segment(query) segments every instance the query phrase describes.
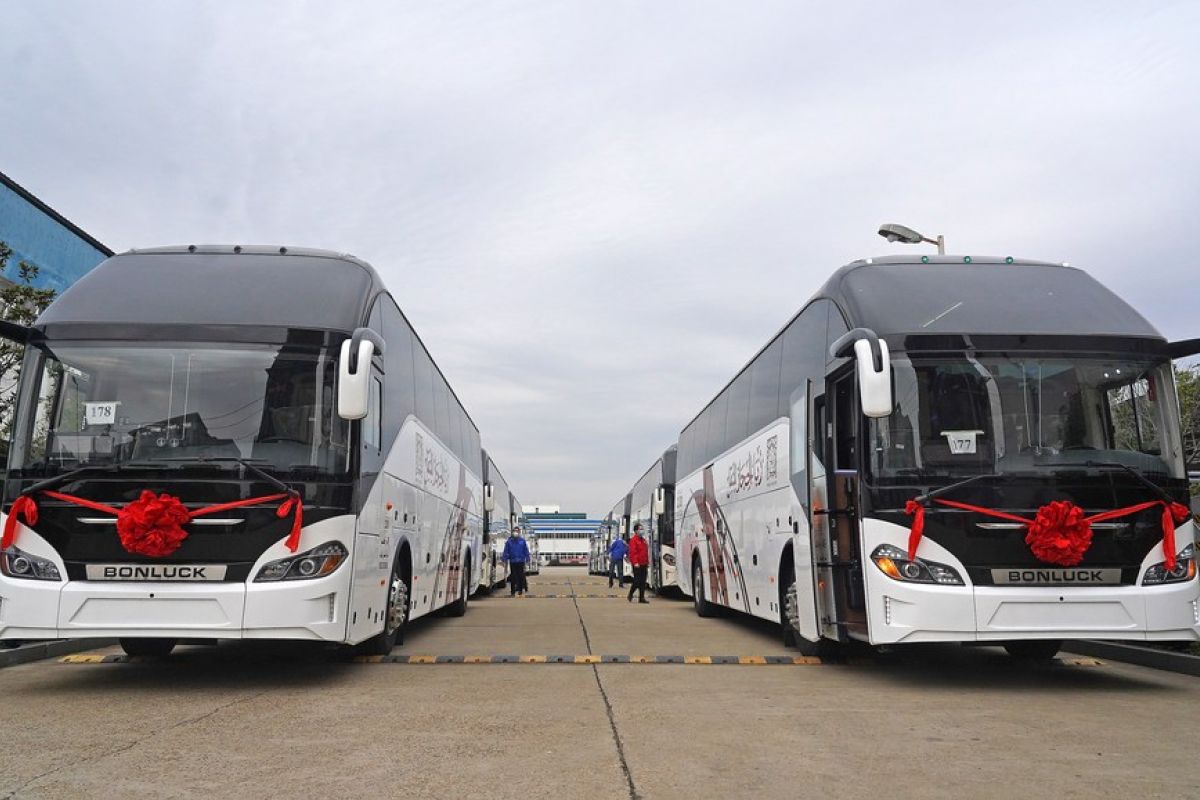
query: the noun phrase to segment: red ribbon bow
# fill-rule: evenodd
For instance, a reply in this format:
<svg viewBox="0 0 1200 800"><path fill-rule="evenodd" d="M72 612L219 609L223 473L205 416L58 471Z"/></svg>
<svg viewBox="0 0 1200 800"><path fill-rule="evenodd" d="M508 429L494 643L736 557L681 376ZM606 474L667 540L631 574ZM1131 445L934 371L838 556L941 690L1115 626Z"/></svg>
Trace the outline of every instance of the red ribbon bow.
<svg viewBox="0 0 1200 800"><path fill-rule="evenodd" d="M303 505L297 492L281 493L212 505L189 511L175 496L164 494L157 495L147 490L142 492L138 499L119 508L51 490L42 490L40 494L117 517L117 529L123 545L129 552L154 557L164 557L176 551L188 534L181 527L196 518L233 509L283 500L276 511L276 517L283 518L294 512L292 525L285 546L293 553L298 549L301 534ZM19 518L29 525L37 524L38 508L33 496L22 495L15 500L6 519L0 549L7 548L15 542Z"/></svg>
<svg viewBox="0 0 1200 800"><path fill-rule="evenodd" d="M1167 570L1174 570L1176 563L1175 525L1186 520L1190 514L1189 508L1179 503L1160 500L1149 501L1084 517L1081 509L1068 501L1055 501L1040 508L1036 517L1032 520L1012 514L956 501L934 498L933 503L1020 523L1030 529L1025 540L1040 560L1071 567L1079 563L1091 542L1091 523L1128 516L1158 506L1162 507L1161 523L1163 535L1164 564ZM915 559L916 551L923 534L925 507L913 499L905 503L905 514L914 517L909 536L909 559Z"/></svg>

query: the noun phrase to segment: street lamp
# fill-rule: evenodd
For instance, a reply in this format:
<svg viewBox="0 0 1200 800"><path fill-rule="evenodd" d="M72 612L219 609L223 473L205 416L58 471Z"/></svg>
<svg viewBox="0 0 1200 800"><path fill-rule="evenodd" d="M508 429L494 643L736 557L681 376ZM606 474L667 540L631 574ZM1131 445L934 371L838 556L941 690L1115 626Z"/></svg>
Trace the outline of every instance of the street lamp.
<svg viewBox="0 0 1200 800"><path fill-rule="evenodd" d="M880 226L878 234L891 242L901 242L910 244L925 243L936 244L939 255L945 255L945 245L944 236L939 234L934 240L912 229L902 225L891 223L885 223Z"/></svg>

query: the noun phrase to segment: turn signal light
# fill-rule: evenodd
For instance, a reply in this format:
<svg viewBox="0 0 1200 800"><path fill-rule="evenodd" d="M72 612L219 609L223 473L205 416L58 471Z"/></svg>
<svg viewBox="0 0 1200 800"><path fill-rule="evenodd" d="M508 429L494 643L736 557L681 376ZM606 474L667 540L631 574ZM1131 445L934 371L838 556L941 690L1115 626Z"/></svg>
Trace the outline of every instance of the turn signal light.
<svg viewBox="0 0 1200 800"><path fill-rule="evenodd" d="M884 573L897 580L903 579L898 568L893 560L885 556L881 556L876 559L876 564Z"/></svg>

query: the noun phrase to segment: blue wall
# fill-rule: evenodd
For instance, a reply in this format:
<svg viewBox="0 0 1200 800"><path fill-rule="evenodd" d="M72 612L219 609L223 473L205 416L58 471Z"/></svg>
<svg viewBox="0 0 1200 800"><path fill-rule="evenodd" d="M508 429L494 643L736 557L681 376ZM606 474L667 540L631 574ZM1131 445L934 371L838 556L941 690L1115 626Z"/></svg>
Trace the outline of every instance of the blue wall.
<svg viewBox="0 0 1200 800"><path fill-rule="evenodd" d="M61 292L106 258L110 254L71 227L0 179L0 240L6 243L13 251L7 267L1 275L11 281L17 281L17 266L22 259L39 266L40 271L34 285L44 288L52 288Z"/></svg>

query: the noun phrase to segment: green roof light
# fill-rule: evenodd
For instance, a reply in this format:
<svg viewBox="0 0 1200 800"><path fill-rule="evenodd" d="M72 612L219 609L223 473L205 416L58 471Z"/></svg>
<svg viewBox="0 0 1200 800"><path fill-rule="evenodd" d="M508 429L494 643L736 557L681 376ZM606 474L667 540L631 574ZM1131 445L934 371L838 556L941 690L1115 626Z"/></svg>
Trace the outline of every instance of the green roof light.
<svg viewBox="0 0 1200 800"><path fill-rule="evenodd" d="M964 256L963 261L964 263L969 264L973 261L972 260L970 256Z"/></svg>
<svg viewBox="0 0 1200 800"><path fill-rule="evenodd" d="M1013 264L1015 259L1011 256L1007 256L1005 259L1005 263L1008 264Z"/></svg>
<svg viewBox="0 0 1200 800"><path fill-rule="evenodd" d="M929 258L927 255L921 257L921 262L925 264L929 264Z"/></svg>

